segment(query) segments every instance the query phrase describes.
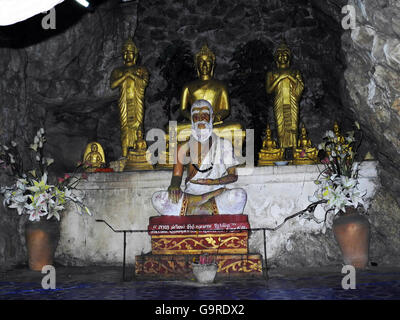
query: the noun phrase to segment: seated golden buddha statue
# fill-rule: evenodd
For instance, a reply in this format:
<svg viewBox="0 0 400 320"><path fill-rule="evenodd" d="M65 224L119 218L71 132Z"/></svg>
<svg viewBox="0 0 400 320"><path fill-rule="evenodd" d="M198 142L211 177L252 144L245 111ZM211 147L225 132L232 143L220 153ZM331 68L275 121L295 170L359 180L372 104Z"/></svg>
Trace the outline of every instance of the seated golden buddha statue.
<svg viewBox="0 0 400 320"><path fill-rule="evenodd" d="M338 144L336 145L340 145L341 149L342 150L334 150L338 153L336 154L351 152L352 150L352 146L351 148L350 143L348 143L343 135L341 134L340 129L340 128L337 121L334 122L333 131L335 135L338 140ZM330 152L327 153L330 155Z"/></svg>
<svg viewBox="0 0 400 320"><path fill-rule="evenodd" d="M147 144L143 137L143 132L139 129L137 133L137 140L134 146L134 151L146 151L147 147Z"/></svg>
<svg viewBox="0 0 400 320"><path fill-rule="evenodd" d="M150 158L151 154L147 150L147 144L143 136L143 131L139 128L136 134L136 140L131 148L128 153L127 160L125 163L123 170L126 171L148 170L152 170L154 169L151 163Z"/></svg>
<svg viewBox="0 0 400 320"><path fill-rule="evenodd" d="M206 100L213 106L215 118L213 124L213 132L221 138L229 139L234 146L236 152L241 152L241 150L245 134L240 123L229 123L223 121L230 115L230 108L228 92L226 85L221 81L214 79L214 73L216 58L215 54L205 44L195 56L194 62L197 70L198 79L184 85L181 96L180 113L188 120L182 123L178 123L177 128L175 133L177 138L178 143L188 140L191 134L191 118L190 109L192 104L198 100ZM165 140L169 140L169 135L167 135ZM174 147L170 142L169 147ZM169 165L172 169L172 164Z"/></svg>
<svg viewBox="0 0 400 320"><path fill-rule="evenodd" d="M95 142L92 142L87 145L84 155L85 169L85 171L90 172L94 172L97 168L101 168L105 163L105 159L104 152L102 147L99 143Z"/></svg>
<svg viewBox="0 0 400 320"><path fill-rule="evenodd" d="M259 157L258 166L263 166L274 165L274 162L281 161L283 160L284 150L285 149L278 148L277 145L276 141L272 138L272 134L269 123L268 125L267 123L267 127L265 131L265 137L263 138L263 142L261 151L259 153Z"/></svg>
<svg viewBox="0 0 400 320"><path fill-rule="evenodd" d="M333 131L336 136L338 140L341 144L345 144L345 139L342 135L340 131L340 129L337 121L334 122Z"/></svg>
<svg viewBox="0 0 400 320"><path fill-rule="evenodd" d="M302 123L300 131L300 135L297 142L297 147L294 153L294 157L293 164L298 165L309 164L313 164L318 163L318 149L312 146L311 140L308 137L307 131L305 127L304 123Z"/></svg>

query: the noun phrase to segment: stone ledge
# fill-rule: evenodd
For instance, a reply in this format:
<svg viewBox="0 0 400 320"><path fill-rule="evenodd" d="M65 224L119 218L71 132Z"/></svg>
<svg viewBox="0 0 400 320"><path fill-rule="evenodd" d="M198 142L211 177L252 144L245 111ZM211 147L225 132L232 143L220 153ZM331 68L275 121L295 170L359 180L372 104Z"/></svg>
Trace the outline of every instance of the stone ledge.
<svg viewBox="0 0 400 320"><path fill-rule="evenodd" d="M80 183L78 189L83 190L114 189L156 188L165 186L168 187L172 174L172 170L153 170L151 171L123 172L103 173L92 173L88 174L88 180ZM238 168L238 173L239 177L238 182L231 186L236 186L244 184L273 183L275 182L286 183L292 183L308 181L314 181L318 176L321 170L323 170L323 165L292 165L288 166L271 166L248 168ZM368 179L377 177L377 161L366 161L361 164L360 179ZM186 174L184 174L183 179L184 180Z"/></svg>
<svg viewBox="0 0 400 320"><path fill-rule="evenodd" d="M79 216L72 205L65 211L61 223L61 236L56 255L60 262L66 265L121 264L123 255L123 234L114 232L102 223L97 223L95 219L103 219L116 229L147 230L150 218L157 215L151 204L152 193L168 188L172 171L148 171L150 172L98 173L89 175L89 181L82 184L81 189L85 192L88 204L94 216ZM319 173L318 167L314 165L267 167L256 167L251 175L240 175L238 181L230 187L243 187L247 193L247 203L243 213L248 216L250 228L275 227L290 215L307 207L310 203L308 199L316 189L314 182ZM282 250L299 255L294 250L295 246L290 238L305 244L312 243L313 235L321 233L322 225L298 217L291 220L278 230L266 233L267 239L266 247L268 259L279 260ZM146 233L127 234L127 263L132 263L137 256L151 251L151 237ZM366 189L368 200L373 197L378 186L376 162L363 162L360 173L360 189ZM248 245L250 252L263 254L264 245L262 232L255 231L250 233ZM327 261L329 248L306 245L302 250L303 254L325 256ZM316 211L320 218L325 215L323 209L319 206Z"/></svg>

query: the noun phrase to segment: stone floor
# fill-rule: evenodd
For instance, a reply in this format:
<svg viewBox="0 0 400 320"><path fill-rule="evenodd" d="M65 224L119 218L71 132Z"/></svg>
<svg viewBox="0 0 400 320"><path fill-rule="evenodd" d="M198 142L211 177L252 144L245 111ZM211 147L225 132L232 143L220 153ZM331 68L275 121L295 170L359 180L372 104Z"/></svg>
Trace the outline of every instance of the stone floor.
<svg viewBox="0 0 400 320"><path fill-rule="evenodd" d="M41 285L43 274L29 270L25 265L12 270L0 271L0 300L147 300L400 300L400 268L371 267L367 270L357 272L356 283L356 290L343 290L341 284L344 274L341 274L341 266L333 267L296 270L269 270L269 279L249 279L245 280L231 279L221 279L210 285L201 285L194 280L176 281L140 281L132 278L122 282L122 267L56 267L56 289L44 290ZM126 273L132 275L132 268L128 268Z"/></svg>

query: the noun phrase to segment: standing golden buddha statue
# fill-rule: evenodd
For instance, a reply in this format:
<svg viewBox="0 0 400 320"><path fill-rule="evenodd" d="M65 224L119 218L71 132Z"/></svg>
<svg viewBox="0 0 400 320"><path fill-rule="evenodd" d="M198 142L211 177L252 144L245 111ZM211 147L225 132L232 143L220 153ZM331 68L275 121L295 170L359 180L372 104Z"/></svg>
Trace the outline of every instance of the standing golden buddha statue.
<svg viewBox="0 0 400 320"><path fill-rule="evenodd" d="M143 131L144 107L144 93L149 81L149 74L146 68L142 66L137 66L136 63L138 56L138 49L132 40L128 39L123 46L122 52L124 61L124 65L113 70L111 76L111 89L119 88L120 94L118 104L120 112L121 139L122 151L122 156L127 159L127 168L134 169L151 169L145 164L146 152L137 148L138 140L143 150L143 142L139 136ZM138 162L138 166L134 165Z"/></svg>
<svg viewBox="0 0 400 320"><path fill-rule="evenodd" d="M304 88L304 84L300 72L290 68L291 51L284 41L283 41L275 51L274 58L277 66L277 70L267 73L266 80L266 89L268 94L275 93L274 106L274 112L279 143L281 148L293 150L297 145L298 124L299 102Z"/></svg>
<svg viewBox="0 0 400 320"><path fill-rule="evenodd" d="M191 118L190 109L192 104L198 100L206 100L212 105L214 114L213 131L217 136L230 140L234 146L235 151L241 151L243 141L245 134L240 123L227 123L223 121L230 115L230 107L228 91L226 85L221 81L214 78L214 73L216 62L216 56L205 43L194 58L198 79L184 85L181 96L180 111L183 116L187 119L187 122L179 123L178 122L176 132L172 133L177 137L178 142L186 141L191 136ZM169 149L162 157L167 164L159 165L162 167L172 168L172 164L168 163ZM176 146L170 143L169 146L171 150ZM165 138L169 141L169 135Z"/></svg>

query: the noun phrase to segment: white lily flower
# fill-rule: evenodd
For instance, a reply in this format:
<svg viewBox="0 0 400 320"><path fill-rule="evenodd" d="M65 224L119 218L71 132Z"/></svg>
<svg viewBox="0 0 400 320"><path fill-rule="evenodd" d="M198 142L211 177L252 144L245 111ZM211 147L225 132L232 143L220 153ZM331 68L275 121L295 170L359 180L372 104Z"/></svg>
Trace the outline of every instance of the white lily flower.
<svg viewBox="0 0 400 320"><path fill-rule="evenodd" d="M338 175L336 174L334 174L330 176L329 179L331 181L335 181L338 177Z"/></svg>
<svg viewBox="0 0 400 320"><path fill-rule="evenodd" d="M53 208L55 209L51 211L48 214L47 219L49 219L53 217L54 216L59 222L60 220L60 216L58 211L62 210L60 209Z"/></svg>
<svg viewBox="0 0 400 320"><path fill-rule="evenodd" d="M29 183L24 179L18 179L16 183L16 185L17 189L21 191L22 192L24 192L26 189L26 185Z"/></svg>
<svg viewBox="0 0 400 320"><path fill-rule="evenodd" d="M0 186L0 194L4 195L3 205L15 209L19 215L24 213L29 215L29 221L39 221L41 217L47 215L47 219L54 217L60 221L60 214L65 208L66 203L72 201L76 203L79 208L80 213L85 213L92 215L91 211L84 203L82 198L74 195L69 185L79 182L79 178L72 176L67 178L68 182L61 190L54 186L47 184L48 174L46 171L42 176L34 169L27 171L29 178L25 172L22 173L22 178L16 178L14 184L10 187ZM43 157L38 153L38 149L43 147L46 141L44 128L40 128L29 147L36 152L35 159L47 167L54 163L54 158ZM1 156L9 157L11 163L15 163L16 159L12 152L8 153L9 147L0 145ZM11 141L11 145L15 148L18 144L14 141ZM0 164L4 163L6 161L0 160Z"/></svg>
<svg viewBox="0 0 400 320"><path fill-rule="evenodd" d="M25 208L26 202L26 198L17 198L19 199L15 199L15 201L13 201L11 205L7 206L10 208L12 208L17 209L18 215L21 215L23 212ZM22 201L17 201L17 200L21 200Z"/></svg>
<svg viewBox="0 0 400 320"><path fill-rule="evenodd" d="M53 162L54 164L54 159L52 158L46 158L46 162L47 166L50 166Z"/></svg>
<svg viewBox="0 0 400 320"><path fill-rule="evenodd" d="M341 176L341 183L344 188L348 189L352 189L357 185L358 181L356 179L350 178L346 176Z"/></svg>
<svg viewBox="0 0 400 320"><path fill-rule="evenodd" d="M29 218L30 221L40 221L40 217L45 215L48 213L44 213L40 211L40 210L36 208L37 209L29 210L28 213L30 215Z"/></svg>
<svg viewBox="0 0 400 320"><path fill-rule="evenodd" d="M328 130L325 134L326 135L323 137L333 138L331 139L335 138L336 135L335 134L332 130Z"/></svg>
<svg viewBox="0 0 400 320"><path fill-rule="evenodd" d="M350 137L346 137L345 139L348 144L352 143L353 141L354 143L354 138Z"/></svg>

